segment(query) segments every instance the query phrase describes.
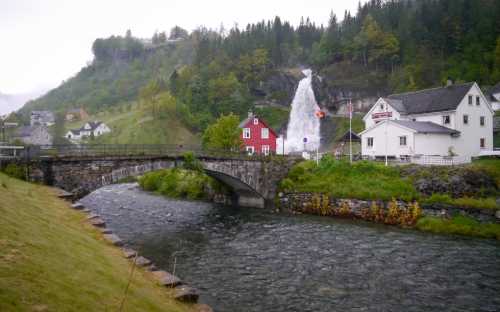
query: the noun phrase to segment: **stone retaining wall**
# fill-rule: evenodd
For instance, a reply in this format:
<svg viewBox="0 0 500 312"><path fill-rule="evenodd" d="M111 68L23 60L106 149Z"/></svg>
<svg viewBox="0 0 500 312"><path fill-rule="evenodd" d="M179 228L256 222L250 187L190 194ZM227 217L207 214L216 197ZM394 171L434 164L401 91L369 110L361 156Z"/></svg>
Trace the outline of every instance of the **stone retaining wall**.
<svg viewBox="0 0 500 312"><path fill-rule="evenodd" d="M281 210L288 211L294 213L304 213L324 215L341 215L363 219L373 220L374 219L366 214L371 209L374 203L378 207L383 215L388 215L390 207L390 202L377 200L341 199L331 197L325 194L311 193L280 193L278 197L278 204ZM495 222L500 223L500 211L496 211L489 209L460 208L448 205L440 204L435 204L431 205L421 205L421 214L425 216L437 216L446 218L450 218L458 214L472 218L481 222ZM412 207L413 203L401 201L396 201L398 209L403 212L408 212ZM343 212L341 207L345 207Z"/></svg>

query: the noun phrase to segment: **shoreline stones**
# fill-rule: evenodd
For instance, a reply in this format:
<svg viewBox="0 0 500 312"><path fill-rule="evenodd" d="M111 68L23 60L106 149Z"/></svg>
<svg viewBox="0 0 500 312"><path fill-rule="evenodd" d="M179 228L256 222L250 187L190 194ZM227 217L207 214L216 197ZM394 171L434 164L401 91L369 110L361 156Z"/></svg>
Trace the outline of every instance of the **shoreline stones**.
<svg viewBox="0 0 500 312"><path fill-rule="evenodd" d="M152 272L153 275L157 280L160 285L167 287L175 287L183 283L182 282L177 276L176 276L165 271L161 270L157 271Z"/></svg>
<svg viewBox="0 0 500 312"><path fill-rule="evenodd" d="M104 239L110 243L115 246L123 246L123 241L115 234L103 234Z"/></svg>
<svg viewBox="0 0 500 312"><path fill-rule="evenodd" d="M151 260L142 256L138 256L138 252L130 248L122 248L124 258L131 260L136 266L144 268L152 273L159 285L174 289L173 299L185 303L197 303L199 296L198 290L192 287L183 284L180 278L164 270L160 270L153 264ZM81 203L77 202L71 205L71 209L79 210L85 213L88 213L86 220L92 225L98 228L103 235L104 240L113 245L121 248L124 244L118 235L114 234L111 230L106 228L106 223L99 215L92 212ZM201 312L213 312L213 309L209 305L203 304L196 304L194 307L194 311Z"/></svg>
<svg viewBox="0 0 500 312"><path fill-rule="evenodd" d="M198 291L194 288L190 287L186 285L181 285L183 286L176 287L175 290L174 295L174 299L175 299L182 302L186 302L193 303L197 302L199 295Z"/></svg>

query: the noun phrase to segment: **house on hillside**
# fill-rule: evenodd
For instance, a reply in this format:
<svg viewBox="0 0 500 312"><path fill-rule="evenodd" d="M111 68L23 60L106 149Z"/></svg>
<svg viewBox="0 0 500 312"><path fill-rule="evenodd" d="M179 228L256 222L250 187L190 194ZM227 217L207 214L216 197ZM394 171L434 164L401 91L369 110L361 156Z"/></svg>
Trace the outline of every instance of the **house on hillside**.
<svg viewBox="0 0 500 312"><path fill-rule="evenodd" d="M33 126L47 126L45 127L51 126L55 124L55 117L53 113L49 111L32 111L30 117L30 125Z"/></svg>
<svg viewBox="0 0 500 312"><path fill-rule="evenodd" d="M82 108L79 108L75 109L68 110L65 116L66 121L70 121L81 120L88 118L88 115L86 111Z"/></svg>
<svg viewBox="0 0 500 312"><path fill-rule="evenodd" d="M447 156L451 155L468 156L477 156L481 152L492 150L493 146L493 110L488 100L475 82L453 85L449 83L444 87L399 94L394 94L384 98L380 98L363 118L365 125L365 130L360 133L362 140L362 155L372 158L383 157L387 155L392 158L423 155Z"/></svg>
<svg viewBox="0 0 500 312"><path fill-rule="evenodd" d="M493 109L493 110L498 111L500 110L500 82L487 91L487 95L488 99L490 102Z"/></svg>
<svg viewBox="0 0 500 312"><path fill-rule="evenodd" d="M24 126L19 128L15 130L12 136L12 140L19 140L28 145L51 145L53 141L53 137L49 132L46 126L35 125L37 126Z"/></svg>
<svg viewBox="0 0 500 312"><path fill-rule="evenodd" d="M94 121L92 122L88 122L83 125L80 129L72 129L67 132L65 137L70 140L74 141L78 141L85 138L92 137L97 137L106 133L112 132L111 130L105 123L98 121Z"/></svg>
<svg viewBox="0 0 500 312"><path fill-rule="evenodd" d="M257 154L268 155L271 153L276 153L276 143L277 135L274 130L269 127L266 122L257 116L250 112L247 118L240 123L239 127L242 128L242 132L241 137L243 141L244 146L244 150L249 154Z"/></svg>

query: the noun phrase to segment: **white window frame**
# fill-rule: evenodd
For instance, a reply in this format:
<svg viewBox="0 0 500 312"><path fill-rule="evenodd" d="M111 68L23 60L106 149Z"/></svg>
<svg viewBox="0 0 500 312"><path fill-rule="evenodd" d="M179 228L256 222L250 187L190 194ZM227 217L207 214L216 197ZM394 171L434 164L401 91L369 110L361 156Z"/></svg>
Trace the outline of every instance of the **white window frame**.
<svg viewBox="0 0 500 312"><path fill-rule="evenodd" d="M261 128L261 138L264 139L269 139L269 128Z"/></svg>
<svg viewBox="0 0 500 312"><path fill-rule="evenodd" d="M372 137L367 137L367 148L373 148L374 144L374 138ZM371 145L370 143L371 141Z"/></svg>
<svg viewBox="0 0 500 312"><path fill-rule="evenodd" d="M401 146L405 146L403 147L407 146L407 136L399 136L399 145ZM402 142L402 140L403 138L404 139L403 141L405 142ZM402 144L403 143L405 144Z"/></svg>
<svg viewBox="0 0 500 312"><path fill-rule="evenodd" d="M253 155L255 151L255 150L254 146L246 146L245 149L248 155Z"/></svg>
<svg viewBox="0 0 500 312"><path fill-rule="evenodd" d="M464 113L462 120L464 125L468 125L469 123L469 115L465 114Z"/></svg>
<svg viewBox="0 0 500 312"><path fill-rule="evenodd" d="M480 147L481 149L485 149L486 147L486 142L485 138L480 138Z"/></svg>
<svg viewBox="0 0 500 312"><path fill-rule="evenodd" d="M476 96L476 106L480 106L480 96Z"/></svg>
<svg viewBox="0 0 500 312"><path fill-rule="evenodd" d="M484 127L486 122L485 121L485 116L480 116L480 126L483 127Z"/></svg>
<svg viewBox="0 0 500 312"><path fill-rule="evenodd" d="M268 145L262 145L261 148L262 155L263 154L266 156L268 156L270 152L270 146Z"/></svg>
<svg viewBox="0 0 500 312"><path fill-rule="evenodd" d="M254 118L253 120L253 124L256 125L258 125L259 121L258 123L258 118Z"/></svg>
<svg viewBox="0 0 500 312"><path fill-rule="evenodd" d="M473 105L473 95L468 95L468 103L469 105Z"/></svg>
<svg viewBox="0 0 500 312"><path fill-rule="evenodd" d="M251 137L251 132L250 128L244 128L243 131L243 138L246 139L250 139Z"/></svg>

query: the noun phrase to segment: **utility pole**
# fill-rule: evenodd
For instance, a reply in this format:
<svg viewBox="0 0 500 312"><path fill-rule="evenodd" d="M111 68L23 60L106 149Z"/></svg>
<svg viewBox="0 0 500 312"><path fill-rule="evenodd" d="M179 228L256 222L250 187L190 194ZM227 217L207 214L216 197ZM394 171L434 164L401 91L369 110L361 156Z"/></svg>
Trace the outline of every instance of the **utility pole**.
<svg viewBox="0 0 500 312"><path fill-rule="evenodd" d="M349 122L349 139L350 161L351 165L353 161L352 144L352 118L353 112L352 101L350 97L349 100Z"/></svg>

